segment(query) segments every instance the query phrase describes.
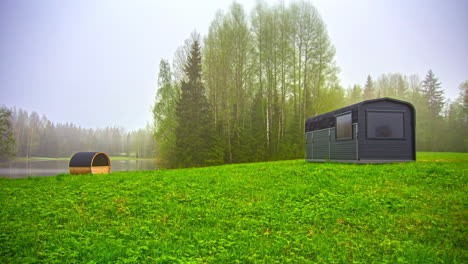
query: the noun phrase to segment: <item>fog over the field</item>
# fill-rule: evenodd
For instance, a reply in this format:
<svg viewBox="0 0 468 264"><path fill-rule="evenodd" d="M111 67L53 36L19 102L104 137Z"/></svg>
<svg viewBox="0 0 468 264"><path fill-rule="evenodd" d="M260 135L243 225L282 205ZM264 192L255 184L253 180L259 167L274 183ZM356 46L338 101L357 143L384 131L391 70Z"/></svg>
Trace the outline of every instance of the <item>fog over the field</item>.
<svg viewBox="0 0 468 264"><path fill-rule="evenodd" d="M45 0L41 1L8 0L0 2L0 105L21 108L47 116L53 122L71 122L80 126L90 128L116 126L132 130L143 127L152 120L150 108L154 101L159 62L161 58L172 60L175 51L195 29L204 37L218 9L227 10L231 4L232 0L168 1L96 1L92 0L74 1ZM346 88L354 84L364 85L368 75L375 77L387 73L417 74L423 79L428 70L432 69L441 82L447 97L454 98L458 95L458 85L468 78L468 18L466 14L468 2L455 0L445 1L424 0L406 1L330 1L310 1L317 8L326 24L332 43L336 49L336 61L341 70L339 76L341 85ZM238 0L248 15L256 4L255 0ZM272 4L279 3L275 0L266 2Z"/></svg>

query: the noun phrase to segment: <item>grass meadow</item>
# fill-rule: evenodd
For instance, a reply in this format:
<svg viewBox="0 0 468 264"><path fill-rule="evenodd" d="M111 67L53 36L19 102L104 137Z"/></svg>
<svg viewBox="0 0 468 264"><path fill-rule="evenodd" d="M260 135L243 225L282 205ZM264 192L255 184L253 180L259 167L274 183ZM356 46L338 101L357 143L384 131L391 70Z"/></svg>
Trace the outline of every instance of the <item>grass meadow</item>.
<svg viewBox="0 0 468 264"><path fill-rule="evenodd" d="M468 263L468 153L419 153L417 162L396 164L364 165L356 164L314 163L298 160L217 166L204 168L112 173L108 175L76 175L62 174L51 177L38 177L10 180L0 178L0 263Z"/></svg>

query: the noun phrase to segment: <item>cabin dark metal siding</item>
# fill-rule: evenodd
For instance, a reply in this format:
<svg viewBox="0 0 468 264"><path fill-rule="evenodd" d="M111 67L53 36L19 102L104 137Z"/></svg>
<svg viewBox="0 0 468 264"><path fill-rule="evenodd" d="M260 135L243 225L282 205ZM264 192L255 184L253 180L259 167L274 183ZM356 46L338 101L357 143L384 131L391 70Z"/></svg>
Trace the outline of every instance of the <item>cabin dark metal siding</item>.
<svg viewBox="0 0 468 264"><path fill-rule="evenodd" d="M325 130L314 131L313 135L312 144L313 148L312 151L313 159L317 159L322 160L322 159L327 160L329 159L329 129L325 129Z"/></svg>
<svg viewBox="0 0 468 264"><path fill-rule="evenodd" d="M357 160L357 152L356 139L354 135L356 135L356 130L357 126L353 123L353 139L345 140L336 140L336 132L335 128L326 129L317 131L307 132L306 135L306 159L309 160Z"/></svg>
<svg viewBox="0 0 468 264"><path fill-rule="evenodd" d="M348 140L336 140L336 135L335 137L336 129L334 128L331 129L330 146L330 159L335 160L357 160L356 143L356 125L353 124L352 128L353 130L353 138Z"/></svg>
<svg viewBox="0 0 468 264"><path fill-rule="evenodd" d="M360 160L415 160L414 153L414 110L407 104L387 100L383 101L370 102L362 105L359 111L359 156ZM369 139L367 135L367 111L370 110L400 111L404 111L404 139Z"/></svg>
<svg viewBox="0 0 468 264"><path fill-rule="evenodd" d="M368 100L307 119L305 124L306 142L306 159L311 160L331 160L365 161L362 163L377 161L409 161L416 160L415 147L415 111L413 107L410 103L390 98L380 98L378 99ZM367 134L368 116L368 111L375 111L384 113L393 112L403 113L403 138L389 138L385 136L381 138L368 138ZM352 112L353 136L352 140L336 140L335 132L336 126L336 116L346 112ZM394 135L401 135L401 130L396 128ZM388 120L386 119L376 119L374 114L374 120Z"/></svg>
<svg viewBox="0 0 468 264"><path fill-rule="evenodd" d="M313 158L312 153L312 140L313 132L307 132L306 135L306 159L309 160Z"/></svg>
<svg viewBox="0 0 468 264"><path fill-rule="evenodd" d="M320 115L310 118L306 120L305 128L305 132L315 131L323 129L335 127L336 115L348 112L352 112L352 123L358 123L358 110L359 104L355 104L350 106L346 107L333 111Z"/></svg>

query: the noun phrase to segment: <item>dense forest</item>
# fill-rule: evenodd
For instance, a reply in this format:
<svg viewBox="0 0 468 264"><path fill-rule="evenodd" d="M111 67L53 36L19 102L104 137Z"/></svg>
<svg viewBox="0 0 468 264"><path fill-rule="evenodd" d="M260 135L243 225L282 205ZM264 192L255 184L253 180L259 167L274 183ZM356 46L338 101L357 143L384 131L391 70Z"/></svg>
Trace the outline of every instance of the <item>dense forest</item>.
<svg viewBox="0 0 468 264"><path fill-rule="evenodd" d="M82 151L102 151L114 156L130 156L140 158L153 158L156 149L152 133L150 128L146 128L131 132L126 132L121 128L89 129L85 129L69 123L63 124L55 124L49 120L44 116L40 117L36 112L29 113L21 109L11 109L2 108L2 113L8 114L9 125L6 124L2 127L11 127L3 130L10 131L10 136L11 140L4 146L9 146L9 150L2 151L17 157L69 157L73 154Z"/></svg>
<svg viewBox="0 0 468 264"><path fill-rule="evenodd" d="M286 7L283 3L271 6L259 2L248 17L240 4L234 3L227 12L218 11L203 41L195 32L176 52L172 65L166 60L161 60L158 78L158 88L153 112L154 116L155 138L159 145L158 159L163 167L186 167L216 164L299 158L304 157L304 122L307 118L364 100L382 97L390 97L409 101L415 106L417 114L417 149L427 151L468 151L468 140L466 136L468 129L467 111L468 81L460 84L460 96L454 101L446 100L442 85L430 69L424 79L416 75L406 75L397 73L369 76L364 84L357 84L346 89L340 85L337 75L339 69L335 62L335 50L328 35L325 24L316 9L307 2L295 2Z"/></svg>

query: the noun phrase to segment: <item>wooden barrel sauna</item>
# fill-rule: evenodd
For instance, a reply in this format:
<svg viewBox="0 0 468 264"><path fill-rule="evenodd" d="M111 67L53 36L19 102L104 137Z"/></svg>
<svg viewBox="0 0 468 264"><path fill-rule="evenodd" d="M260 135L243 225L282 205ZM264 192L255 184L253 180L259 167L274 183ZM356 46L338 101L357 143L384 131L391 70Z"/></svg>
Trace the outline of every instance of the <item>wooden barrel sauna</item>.
<svg viewBox="0 0 468 264"><path fill-rule="evenodd" d="M101 174L110 173L111 168L111 164L109 156L103 152L79 152L74 154L69 162L69 166L70 174Z"/></svg>

